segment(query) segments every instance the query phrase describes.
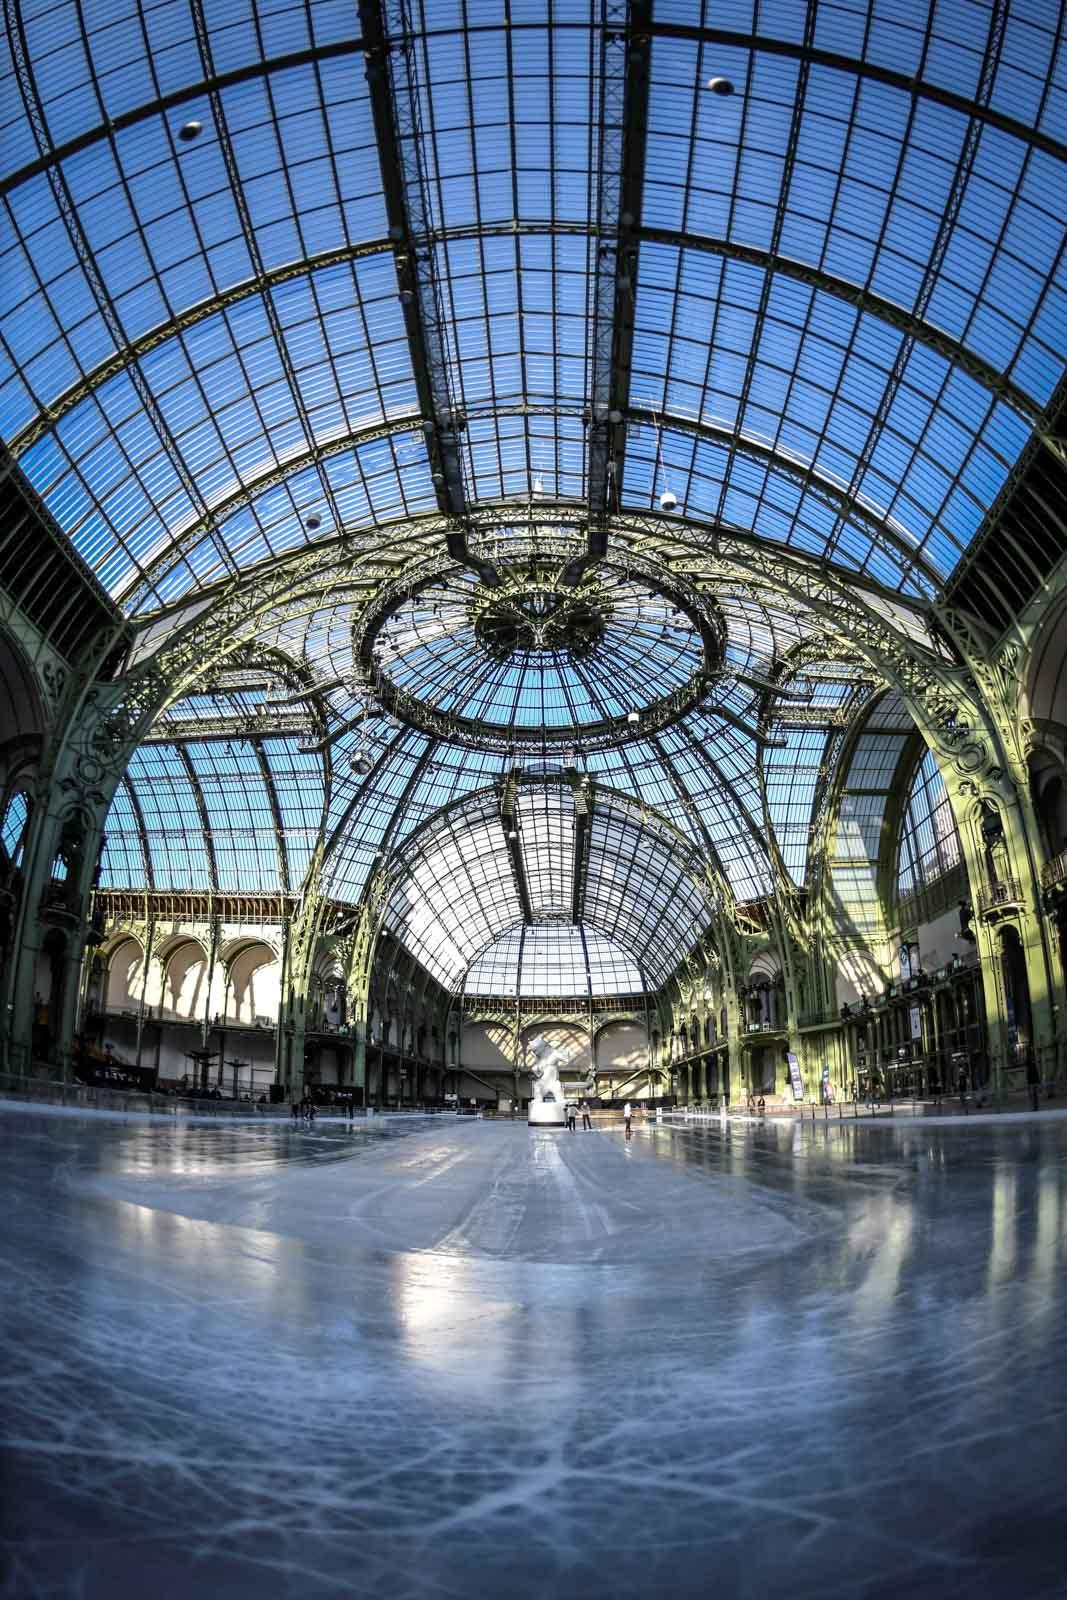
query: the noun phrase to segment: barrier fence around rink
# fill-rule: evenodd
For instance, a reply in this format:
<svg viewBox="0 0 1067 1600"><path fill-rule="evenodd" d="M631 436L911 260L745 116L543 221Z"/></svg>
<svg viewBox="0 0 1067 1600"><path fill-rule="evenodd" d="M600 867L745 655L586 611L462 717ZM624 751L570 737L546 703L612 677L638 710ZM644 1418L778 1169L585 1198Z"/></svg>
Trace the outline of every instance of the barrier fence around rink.
<svg viewBox="0 0 1067 1600"><path fill-rule="evenodd" d="M756 1124L770 1120L787 1120L816 1123L829 1123L858 1119L980 1114L984 1112L1002 1111L1023 1100L1022 1094L996 1096L992 1093L968 1091L964 1096L957 1093L928 1098L887 1096L864 1101L858 1099L819 1103L776 1104L760 1110L747 1104L711 1107L682 1107L659 1111L651 1120L664 1123L718 1124L728 1120ZM1054 1099L1053 1085L1041 1084L1041 1099L1046 1101Z"/></svg>
<svg viewBox="0 0 1067 1600"><path fill-rule="evenodd" d="M44 1076L39 1068L29 1073L0 1073L0 1098L78 1108L147 1112L175 1116L211 1117L216 1119L288 1123L294 1121L290 1102L261 1105L255 1102L225 1098L217 1100L204 1096L149 1092L91 1085ZM315 1106L315 1121L375 1121L381 1118L442 1116L448 1114L439 1107L403 1107L380 1111L376 1108L357 1107L349 1119L343 1105L323 1105Z"/></svg>

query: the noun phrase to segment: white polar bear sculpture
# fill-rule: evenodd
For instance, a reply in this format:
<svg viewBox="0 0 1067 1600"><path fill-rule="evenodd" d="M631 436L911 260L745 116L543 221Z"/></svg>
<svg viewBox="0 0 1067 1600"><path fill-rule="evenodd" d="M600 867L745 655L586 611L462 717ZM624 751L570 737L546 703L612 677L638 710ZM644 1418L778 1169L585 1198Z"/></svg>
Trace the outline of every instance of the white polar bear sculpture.
<svg viewBox="0 0 1067 1600"><path fill-rule="evenodd" d="M529 1071L533 1080L533 1095L528 1106L528 1126L564 1127L566 1122L566 1094L559 1077L560 1069L566 1065L567 1058L563 1051L551 1045L541 1036L536 1036L527 1048L535 1060ZM571 1088L581 1094L593 1092L594 1080L590 1072L584 1081Z"/></svg>

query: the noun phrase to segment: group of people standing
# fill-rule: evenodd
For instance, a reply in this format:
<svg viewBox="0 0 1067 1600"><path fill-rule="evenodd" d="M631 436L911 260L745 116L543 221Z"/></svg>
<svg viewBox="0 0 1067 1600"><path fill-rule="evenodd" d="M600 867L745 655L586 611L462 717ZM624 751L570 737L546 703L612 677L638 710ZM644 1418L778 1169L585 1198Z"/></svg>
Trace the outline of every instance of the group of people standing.
<svg viewBox="0 0 1067 1600"><path fill-rule="evenodd" d="M581 1110L583 1132L592 1129L589 1102L584 1100L580 1103L580 1108L573 1103L568 1103L566 1107L566 1124L568 1131L576 1131L578 1110ZM625 1131L626 1140L632 1139L632 1105L628 1100L623 1107L623 1116Z"/></svg>
<svg viewBox="0 0 1067 1600"><path fill-rule="evenodd" d="M572 1132L576 1131L578 1107L573 1103L567 1103L566 1108L566 1123L568 1130ZM583 1131L591 1130L592 1126L588 1101L583 1100L580 1105Z"/></svg>

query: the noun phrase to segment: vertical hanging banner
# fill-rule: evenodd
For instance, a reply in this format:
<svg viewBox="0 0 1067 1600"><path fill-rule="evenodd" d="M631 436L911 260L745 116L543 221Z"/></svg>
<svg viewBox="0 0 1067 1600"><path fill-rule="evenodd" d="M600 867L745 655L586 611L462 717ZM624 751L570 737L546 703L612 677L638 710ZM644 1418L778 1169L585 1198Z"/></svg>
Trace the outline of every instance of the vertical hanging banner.
<svg viewBox="0 0 1067 1600"><path fill-rule="evenodd" d="M803 1083L801 1075L798 1056L792 1052L787 1052L787 1060L790 1078L795 1102L802 1102L804 1097Z"/></svg>

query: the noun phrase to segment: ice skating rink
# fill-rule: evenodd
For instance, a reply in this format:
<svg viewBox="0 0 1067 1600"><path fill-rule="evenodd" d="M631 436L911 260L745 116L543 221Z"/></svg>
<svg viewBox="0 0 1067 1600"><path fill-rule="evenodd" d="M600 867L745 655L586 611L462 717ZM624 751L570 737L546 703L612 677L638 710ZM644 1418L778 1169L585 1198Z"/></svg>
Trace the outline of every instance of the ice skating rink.
<svg viewBox="0 0 1067 1600"><path fill-rule="evenodd" d="M155 1597L503 1597L508 1600L657 1596L1006 1597L1016 1600L1067 1595L1067 1292L1067 1120L1056 1116L964 1125L692 1126L568 1133L446 1117L300 1126L137 1119L3 1106L4 1597Z"/></svg>

